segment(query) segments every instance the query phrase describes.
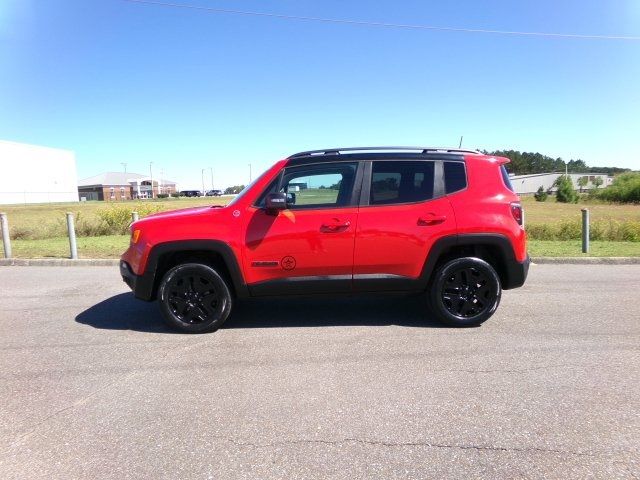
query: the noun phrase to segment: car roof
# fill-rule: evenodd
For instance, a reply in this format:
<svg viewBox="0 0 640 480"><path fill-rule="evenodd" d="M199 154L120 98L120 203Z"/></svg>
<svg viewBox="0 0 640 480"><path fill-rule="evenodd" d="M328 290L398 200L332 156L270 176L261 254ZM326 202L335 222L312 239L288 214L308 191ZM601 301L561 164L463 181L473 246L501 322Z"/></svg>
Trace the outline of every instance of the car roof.
<svg viewBox="0 0 640 480"><path fill-rule="evenodd" d="M483 156L479 151L462 149L451 148L396 146L384 146L380 147L358 147L336 148L306 151L290 155L287 159L289 164L301 164L355 160L373 160L377 159L394 160L427 159L434 160L441 159L457 161L463 161L465 155L474 155Z"/></svg>

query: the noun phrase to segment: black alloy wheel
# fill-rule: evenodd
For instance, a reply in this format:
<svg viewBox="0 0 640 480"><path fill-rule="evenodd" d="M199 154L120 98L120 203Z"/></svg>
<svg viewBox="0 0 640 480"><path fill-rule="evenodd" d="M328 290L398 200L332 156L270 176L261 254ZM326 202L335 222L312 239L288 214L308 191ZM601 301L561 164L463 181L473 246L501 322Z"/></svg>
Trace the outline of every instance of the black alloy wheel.
<svg viewBox="0 0 640 480"><path fill-rule="evenodd" d="M491 265L481 259L473 257L466 257L452 260L444 264L436 273L431 291L431 306L438 318L445 323L452 326L476 326L490 318L496 310L499 304L501 296L501 289L499 277Z"/></svg>
<svg viewBox="0 0 640 480"><path fill-rule="evenodd" d="M159 301L162 313L169 325L182 331L192 333L200 333L214 330L221 326L230 314L232 306L232 299L229 289L224 280L213 268L207 265L195 263L190 263L177 266L167 272L161 283L159 291Z"/></svg>

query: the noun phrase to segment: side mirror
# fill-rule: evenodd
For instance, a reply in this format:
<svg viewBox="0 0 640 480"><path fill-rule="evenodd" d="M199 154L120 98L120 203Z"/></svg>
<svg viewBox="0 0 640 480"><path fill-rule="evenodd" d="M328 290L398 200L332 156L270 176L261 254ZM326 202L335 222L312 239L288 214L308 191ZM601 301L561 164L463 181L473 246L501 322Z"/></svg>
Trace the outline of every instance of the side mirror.
<svg viewBox="0 0 640 480"><path fill-rule="evenodd" d="M268 213L273 214L277 214L278 210L283 210L287 208L287 203L288 195L282 191L278 193L272 193L268 194L265 200L265 208Z"/></svg>

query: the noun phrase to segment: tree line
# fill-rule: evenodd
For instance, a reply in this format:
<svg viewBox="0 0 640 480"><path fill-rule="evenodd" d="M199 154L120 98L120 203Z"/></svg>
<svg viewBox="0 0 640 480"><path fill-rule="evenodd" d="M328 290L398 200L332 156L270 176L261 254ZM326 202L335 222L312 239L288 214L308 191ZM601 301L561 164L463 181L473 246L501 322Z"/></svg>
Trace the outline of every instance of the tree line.
<svg viewBox="0 0 640 480"><path fill-rule="evenodd" d="M498 150L494 151L483 151L483 153L490 155L506 157L510 159L512 163L506 164L507 172L517 175L531 174L553 172L565 172L565 168L570 173L605 173L609 175L615 175L629 171L631 169L615 167L610 167L588 166L584 160L579 159L566 162L561 157L553 158L537 152L522 152L515 150Z"/></svg>

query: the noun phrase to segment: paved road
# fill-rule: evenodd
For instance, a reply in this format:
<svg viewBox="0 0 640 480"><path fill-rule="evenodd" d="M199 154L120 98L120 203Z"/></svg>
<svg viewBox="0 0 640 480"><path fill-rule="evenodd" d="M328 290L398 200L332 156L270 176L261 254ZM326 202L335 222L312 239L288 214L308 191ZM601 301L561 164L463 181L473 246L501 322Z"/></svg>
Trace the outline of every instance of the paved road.
<svg viewBox="0 0 640 480"><path fill-rule="evenodd" d="M499 312L481 328L461 330L440 328L425 318L416 299L299 300L245 303L220 332L198 336L169 333L161 324L156 305L135 301L112 267L0 267L0 479L136 478L294 479L449 478L631 479L640 477L640 266L534 265L525 288L505 293Z"/></svg>

